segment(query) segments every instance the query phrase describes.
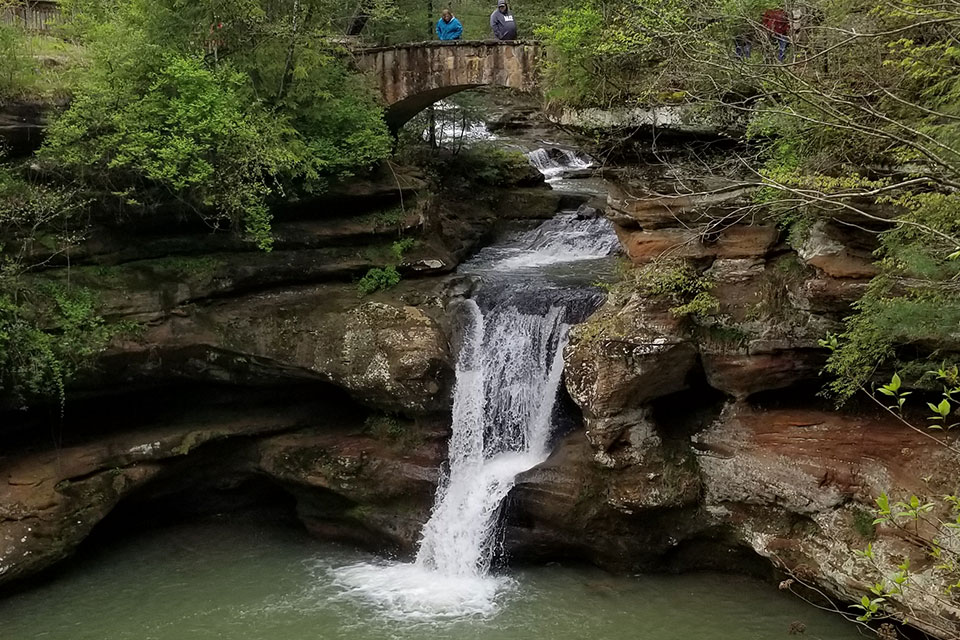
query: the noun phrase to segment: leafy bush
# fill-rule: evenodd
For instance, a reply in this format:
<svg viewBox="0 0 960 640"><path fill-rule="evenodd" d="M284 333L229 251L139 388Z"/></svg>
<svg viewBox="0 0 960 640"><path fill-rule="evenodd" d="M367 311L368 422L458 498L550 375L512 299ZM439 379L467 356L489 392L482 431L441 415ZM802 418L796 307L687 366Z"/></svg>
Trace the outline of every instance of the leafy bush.
<svg viewBox="0 0 960 640"><path fill-rule="evenodd" d="M283 134L270 125L266 114L253 112L243 104L238 94L243 82L242 75L224 68L207 70L198 58L168 55L145 75L138 77L140 62L126 57L115 61L107 73L92 73L78 90L70 109L52 125L42 156L83 176L117 175L166 187L174 196L182 197L241 223L262 248L270 248L270 217L265 200L274 177L289 166L289 155L277 142Z"/></svg>
<svg viewBox="0 0 960 640"><path fill-rule="evenodd" d="M378 291L390 289L400 283L401 277L395 266L388 266L383 268L372 268L367 273L357 284L358 292L362 295L369 295Z"/></svg>
<svg viewBox="0 0 960 640"><path fill-rule="evenodd" d="M96 313L94 296L88 290L49 285L36 288L35 296L16 296L8 292L0 294L0 392L12 394L20 400L53 395L63 401L66 383L106 346L115 331Z"/></svg>
<svg viewBox="0 0 960 640"><path fill-rule="evenodd" d="M710 292L713 286L713 281L698 272L690 265L684 262L667 261L652 264L639 270L635 276L637 283L647 295L665 297L677 305L670 310L673 314L682 317L688 316L705 317L716 312L719 304L717 300Z"/></svg>
<svg viewBox="0 0 960 640"><path fill-rule="evenodd" d="M402 260L406 254L416 246L417 242L415 238L408 237L397 241L391 245L391 253L398 262Z"/></svg>
<svg viewBox="0 0 960 640"><path fill-rule="evenodd" d="M337 57L324 37L323 2L306 0L282 11L266 0L226 7L212 0L184 4L175 0L115 0L107 10L93 0L74 0L66 5L67 29L89 46L93 59L79 76L70 108L52 126L42 155L48 164L67 169L86 182L112 192L125 193L127 204L146 207L152 200L179 201L209 219L215 227L228 220L241 227L261 248L270 249L270 199L292 189L322 191L331 177L348 175L386 156L392 145L372 90ZM219 21L224 12L235 18L229 22Z"/></svg>

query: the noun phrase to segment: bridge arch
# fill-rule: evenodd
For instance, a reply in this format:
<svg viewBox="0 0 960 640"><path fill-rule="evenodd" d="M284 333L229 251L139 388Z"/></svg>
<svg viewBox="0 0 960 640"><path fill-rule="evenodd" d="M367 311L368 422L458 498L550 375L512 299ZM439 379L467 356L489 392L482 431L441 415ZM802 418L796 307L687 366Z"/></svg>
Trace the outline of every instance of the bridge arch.
<svg viewBox="0 0 960 640"><path fill-rule="evenodd" d="M538 83L538 61L541 49L537 42L514 41L466 41L444 42L437 41L366 49L357 52L357 65L361 70L371 72L378 81L380 94L387 108L385 116L389 127L395 131L425 108L441 99L462 91L484 86L503 86L526 92L535 90Z"/></svg>

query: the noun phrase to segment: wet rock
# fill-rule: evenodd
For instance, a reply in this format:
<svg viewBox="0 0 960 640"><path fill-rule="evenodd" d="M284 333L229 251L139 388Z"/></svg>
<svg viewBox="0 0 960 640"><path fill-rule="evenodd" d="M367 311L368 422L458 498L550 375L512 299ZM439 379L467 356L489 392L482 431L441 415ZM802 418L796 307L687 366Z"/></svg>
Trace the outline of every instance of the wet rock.
<svg viewBox="0 0 960 640"><path fill-rule="evenodd" d="M679 333L677 321L664 307L636 297L617 311L612 305L601 310L590 322L574 331L565 354L567 390L589 419L617 415L626 407L639 407L649 400L685 389L689 373L696 363L696 348ZM599 442L609 440L608 436L598 436Z"/></svg>
<svg viewBox="0 0 960 640"><path fill-rule="evenodd" d="M444 448L434 441L422 440L415 427L408 426L407 441L385 442L358 435L297 433L264 439L258 445L260 470L280 482L298 498L298 515L310 530L320 537L364 544L379 551L387 547L406 553L412 552L418 543L421 528L428 518L437 486Z"/></svg>
<svg viewBox="0 0 960 640"><path fill-rule="evenodd" d="M510 556L544 560L579 558L616 570L641 570L654 568L686 538L703 527L696 516L696 501L699 494L699 481L692 465L675 464L675 459L650 458L651 470L636 466L605 470L595 462L593 449L578 431L562 441L545 463L519 476L509 499L505 546Z"/></svg>
<svg viewBox="0 0 960 640"><path fill-rule="evenodd" d="M617 224L625 228L639 228L650 231L659 229L695 226L696 227L734 215L738 207L744 204L752 189L735 188L697 195L676 195L653 193L643 187L649 185L649 180L647 185L633 187L622 184L611 184L607 203L609 216Z"/></svg>
<svg viewBox="0 0 960 640"><path fill-rule="evenodd" d="M603 211L587 204L584 204L579 207L576 212L576 216L578 220L594 219L604 215Z"/></svg>
<svg viewBox="0 0 960 640"><path fill-rule="evenodd" d="M241 438L308 424L313 412L302 409L248 408L242 413L228 410L214 418L208 410L195 410L190 419L121 432L64 448L33 453L8 452L0 461L0 585L33 574L69 556L94 528L118 503L149 484L176 477L180 474L172 471L174 463L209 444L231 438ZM236 464L242 468L246 459L239 457ZM209 464L209 459L198 464Z"/></svg>
<svg viewBox="0 0 960 640"><path fill-rule="evenodd" d="M798 342L768 345L756 340L753 344L733 349L722 349L715 345L703 345L700 350L703 367L709 385L736 398L745 398L759 392L782 389L804 382L817 380L828 356L823 349L814 344Z"/></svg>
<svg viewBox="0 0 960 640"><path fill-rule="evenodd" d="M737 225L725 229L714 236L704 236L698 229L663 229L651 231L626 229L622 227L616 228L626 253L633 263L642 264L665 258L747 258L767 255L777 242L779 233L774 226L755 226Z"/></svg>
<svg viewBox="0 0 960 640"><path fill-rule="evenodd" d="M452 366L445 336L437 321L420 308L385 302L363 302L352 286L333 285L267 293L186 309L182 315L172 315L148 330L136 341L117 345L105 359L100 375L104 378L119 378L129 383L160 378L208 380L246 384L272 384L312 378L330 382L350 392L359 401L388 410L417 413L446 411ZM414 283L401 288L415 290Z"/></svg>
<svg viewBox="0 0 960 640"><path fill-rule="evenodd" d="M799 256L807 263L833 278L870 278L878 273L869 248L859 248L851 238L851 234L845 232L838 225L822 220L814 224L802 246L798 250Z"/></svg>
<svg viewBox="0 0 960 640"><path fill-rule="evenodd" d="M842 280L825 277L806 279L799 289L792 295L792 299L797 308L814 313L828 314L836 316L842 316L849 313L853 305L865 292L869 283L863 280Z"/></svg>

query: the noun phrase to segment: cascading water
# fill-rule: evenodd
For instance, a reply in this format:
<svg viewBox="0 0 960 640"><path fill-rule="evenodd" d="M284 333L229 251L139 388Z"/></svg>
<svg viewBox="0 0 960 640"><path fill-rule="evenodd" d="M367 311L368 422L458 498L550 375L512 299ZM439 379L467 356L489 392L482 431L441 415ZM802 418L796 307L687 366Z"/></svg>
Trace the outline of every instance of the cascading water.
<svg viewBox="0 0 960 640"><path fill-rule="evenodd" d="M567 172L589 169L593 166L593 162L590 158L569 149L556 148L548 149L540 148L527 153L528 161L543 174L547 182L559 181Z"/></svg>
<svg viewBox="0 0 960 640"><path fill-rule="evenodd" d="M563 213L525 234L515 243L504 246L495 246L484 249L478 257L487 268L501 272L520 271L522 276L529 270L550 265L603 258L619 250L619 242L609 221L603 218L581 219L576 213ZM465 268L470 269L472 265L468 264Z"/></svg>
<svg viewBox="0 0 960 640"><path fill-rule="evenodd" d="M561 344L566 341L568 327L563 321L562 308L554 307L544 316L522 313L513 307L492 312L485 317L474 300L463 303L469 325L458 363L448 477L440 490L432 516L424 528L416 564L448 575L477 576L488 573L493 554L491 548L498 509L517 475L545 459L555 401L563 368Z"/></svg>
<svg viewBox="0 0 960 640"><path fill-rule="evenodd" d="M562 353L571 323L582 321L600 303L601 294L589 284L589 273L576 283L557 281L542 267L559 263L587 262L611 255L618 245L609 222L602 219L581 219L569 212L484 251L460 268L461 273L483 280L476 298L457 302L463 337L457 364L448 470L441 482L431 517L423 529L419 551L413 563L358 564L336 570L334 579L349 593L377 602L385 614L402 618L437 618L494 613L499 596L509 588L511 580L491 574L501 506L519 474L544 461L548 456L563 368Z"/></svg>

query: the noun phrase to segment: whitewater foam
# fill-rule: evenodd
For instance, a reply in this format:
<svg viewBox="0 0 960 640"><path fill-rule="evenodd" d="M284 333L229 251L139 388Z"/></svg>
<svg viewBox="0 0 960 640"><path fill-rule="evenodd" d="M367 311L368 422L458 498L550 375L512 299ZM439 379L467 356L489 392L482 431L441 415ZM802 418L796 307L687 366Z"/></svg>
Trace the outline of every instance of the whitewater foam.
<svg viewBox="0 0 960 640"><path fill-rule="evenodd" d="M532 313L520 309L528 295L522 288L516 297L507 295L483 310L474 299L461 300L456 314L462 324L462 341L457 362L452 426L447 469L440 482L431 516L423 528L418 552L414 563L383 562L358 564L331 570L344 596L369 600L387 617L408 620L494 615L513 582L507 578L491 574L502 504L519 475L547 459L563 368L562 353L569 334L567 300L553 297L556 293L543 288L546 304L543 311ZM616 239L607 221L600 219L581 220L569 212L515 238L495 257L479 255L470 267L494 274L562 261L581 260L606 256L615 250ZM512 291L510 281L503 286Z"/></svg>
<svg viewBox="0 0 960 640"><path fill-rule="evenodd" d="M530 163L538 169L548 183L561 180L564 174L573 171L589 169L594 166L592 160L571 150L558 148L549 151L543 148L539 148L526 154Z"/></svg>

